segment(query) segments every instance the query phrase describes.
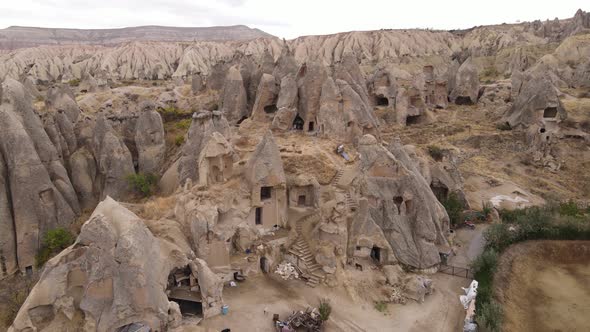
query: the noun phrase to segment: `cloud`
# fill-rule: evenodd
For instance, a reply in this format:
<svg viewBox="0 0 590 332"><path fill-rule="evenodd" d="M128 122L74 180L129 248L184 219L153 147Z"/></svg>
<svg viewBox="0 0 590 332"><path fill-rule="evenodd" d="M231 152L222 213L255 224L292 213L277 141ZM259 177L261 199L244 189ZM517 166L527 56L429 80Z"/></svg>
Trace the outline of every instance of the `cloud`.
<svg viewBox="0 0 590 332"><path fill-rule="evenodd" d="M467 28L477 25L551 18L557 16L561 18L571 17L579 7L588 11L587 0L562 0L558 3L546 2L542 3L537 0L496 0L492 4L488 1L460 0L445 2L438 0L417 0L402 2L387 0L344 1L340 0L307 0L289 1L267 0L126 0L101 0L90 3L86 0L2 0L0 6L0 29L11 25L78 28L109 28L144 25L189 26L246 25L260 29L280 37L294 38L301 35L324 34L357 30L374 30L384 28L431 28L442 29Z"/></svg>

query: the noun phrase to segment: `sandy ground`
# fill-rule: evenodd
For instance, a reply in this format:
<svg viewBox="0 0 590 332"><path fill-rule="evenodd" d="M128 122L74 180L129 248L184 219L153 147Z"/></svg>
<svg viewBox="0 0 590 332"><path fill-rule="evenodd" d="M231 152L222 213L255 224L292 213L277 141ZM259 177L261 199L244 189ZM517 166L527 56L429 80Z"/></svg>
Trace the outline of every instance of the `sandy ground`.
<svg viewBox="0 0 590 332"><path fill-rule="evenodd" d="M502 268L495 280L495 285L502 285L503 289L497 289L504 308L504 331L588 331L590 326L590 241L531 241L511 247L502 257L501 263Z"/></svg>
<svg viewBox="0 0 590 332"><path fill-rule="evenodd" d="M475 230L464 227L455 231L455 235L453 240L453 244L455 248L455 255L448 259L449 264L459 267L469 267L470 263L480 254L483 252L485 241L483 234L489 225L490 224L476 224Z"/></svg>
<svg viewBox="0 0 590 332"><path fill-rule="evenodd" d="M411 301L404 305L389 305L385 313L378 312L371 302L360 299L354 301L343 288L307 287L299 280L284 281L267 275L251 278L235 287L224 289L224 299L231 309L227 316L219 316L203 321L200 325L207 331L219 331L227 327L235 331L272 331L272 314L277 313L283 319L295 310L303 310L309 306L317 306L321 298L329 298L332 304L333 311L325 331L458 331L464 312L458 301L458 292L469 283L466 279L440 274L432 275L436 288L435 294L427 297L423 304ZM266 307L268 314L263 313Z"/></svg>

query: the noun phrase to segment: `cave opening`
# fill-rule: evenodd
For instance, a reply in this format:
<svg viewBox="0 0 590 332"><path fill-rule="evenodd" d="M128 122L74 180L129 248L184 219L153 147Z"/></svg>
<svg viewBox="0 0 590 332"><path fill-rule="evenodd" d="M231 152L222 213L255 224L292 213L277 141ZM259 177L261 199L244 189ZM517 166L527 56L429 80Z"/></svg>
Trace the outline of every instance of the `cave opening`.
<svg viewBox="0 0 590 332"><path fill-rule="evenodd" d="M188 265L184 267L175 269L169 274L166 293L169 300L178 303L182 316L193 316L202 317L203 313L202 306L202 299L200 289L197 278L193 275L189 266Z"/></svg>
<svg viewBox="0 0 590 332"><path fill-rule="evenodd" d="M272 104L264 107L264 112L268 114L270 114L275 113L278 109L276 105L277 104Z"/></svg>
<svg viewBox="0 0 590 332"><path fill-rule="evenodd" d="M416 115L412 116L407 116L406 120L406 124L407 126L411 125L415 125L420 123L421 117L421 115Z"/></svg>
<svg viewBox="0 0 590 332"><path fill-rule="evenodd" d="M472 105L473 103L473 102L469 96L459 96L455 99L455 103L458 105Z"/></svg>
<svg viewBox="0 0 590 332"><path fill-rule="evenodd" d="M381 95L376 97L376 105L379 106L389 106L389 102L388 98L385 97Z"/></svg>
<svg viewBox="0 0 590 332"><path fill-rule="evenodd" d="M293 129L296 130L303 130L304 126L304 120L298 115L297 115L294 120L293 123Z"/></svg>
<svg viewBox="0 0 590 332"><path fill-rule="evenodd" d="M543 116L545 118L555 118L557 115L557 108L555 107L548 107L544 109Z"/></svg>

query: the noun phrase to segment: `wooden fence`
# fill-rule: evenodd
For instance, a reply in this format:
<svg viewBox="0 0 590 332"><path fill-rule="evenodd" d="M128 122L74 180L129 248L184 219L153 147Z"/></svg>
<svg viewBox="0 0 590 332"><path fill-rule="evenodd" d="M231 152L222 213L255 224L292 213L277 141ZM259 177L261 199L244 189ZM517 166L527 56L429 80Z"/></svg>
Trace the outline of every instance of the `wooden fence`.
<svg viewBox="0 0 590 332"><path fill-rule="evenodd" d="M471 269L462 267L458 267L450 265L441 265L439 268L439 272L455 276L457 276L469 279L473 279L473 272Z"/></svg>

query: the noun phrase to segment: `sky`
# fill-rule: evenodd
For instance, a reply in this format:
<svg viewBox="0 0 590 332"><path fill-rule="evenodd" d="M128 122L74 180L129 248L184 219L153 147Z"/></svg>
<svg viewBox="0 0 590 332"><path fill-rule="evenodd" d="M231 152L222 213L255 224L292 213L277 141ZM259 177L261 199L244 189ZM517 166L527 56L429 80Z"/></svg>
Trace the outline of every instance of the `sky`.
<svg viewBox="0 0 590 332"><path fill-rule="evenodd" d="M590 2L586 0L490 0L486 1L466 0L407 0L403 1L387 0L231 0L101 0L97 1L79 0L0 0L0 29L13 25L58 28L81 28L85 29L114 28L145 25L190 26L245 25L263 30L276 36L290 39L305 35L316 35L358 30L366 30L416 28L451 29L468 28L478 25L509 23L539 19L567 18L573 16L578 8L590 12Z"/></svg>

